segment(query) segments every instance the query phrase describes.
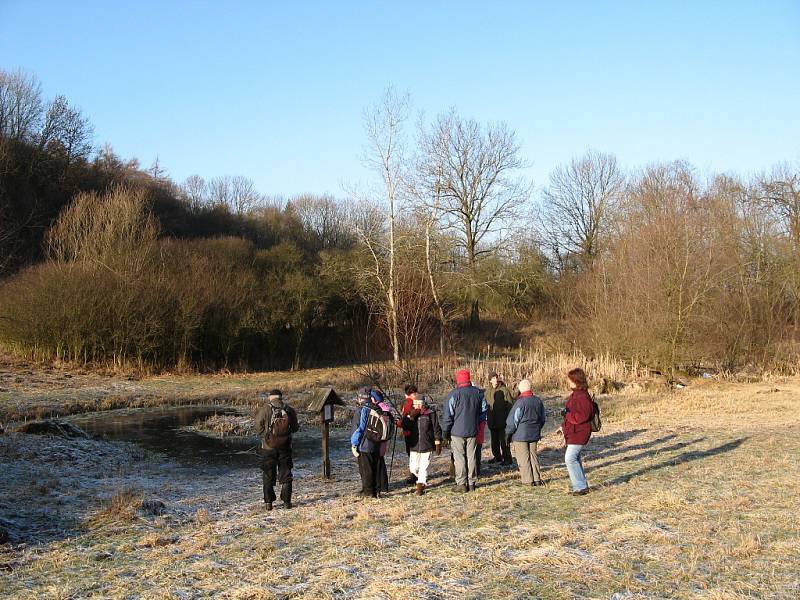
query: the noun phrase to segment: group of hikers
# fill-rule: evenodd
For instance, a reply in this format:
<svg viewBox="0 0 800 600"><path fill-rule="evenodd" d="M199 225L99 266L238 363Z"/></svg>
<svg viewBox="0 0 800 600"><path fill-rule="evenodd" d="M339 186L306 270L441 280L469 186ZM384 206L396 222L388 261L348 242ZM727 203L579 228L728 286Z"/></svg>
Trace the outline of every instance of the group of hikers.
<svg viewBox="0 0 800 600"><path fill-rule="evenodd" d="M517 484L525 486L544 486L537 450L547 416L541 399L533 394L531 383L527 378L519 381L514 395L496 373L491 373L489 386L484 390L474 385L469 370L461 369L455 373L456 386L445 399L441 412L413 385L406 386L404 406L398 411L379 388L366 386L358 389L350 439L351 451L357 461L361 480L360 496L376 498L390 489L385 457L396 430L401 429L407 453L409 474L406 482L412 486L416 495L424 495L433 453L440 456L443 446L449 445L451 456L451 474L455 480L454 491L461 493L474 491L477 487L485 429L489 429L493 457L489 462L509 467L515 457L520 475ZM275 481L281 484L280 498L285 508L291 508L292 484L292 460L291 437L299 428L296 411L285 402L279 390L271 390L267 404L256 414L256 428L262 439L263 494L266 509L271 511L276 500ZM564 438L565 460L573 495L584 495L590 491L580 456L592 433L599 428L599 409L589 394L586 373L577 367L566 374L571 393L561 411L563 421L557 432Z"/></svg>

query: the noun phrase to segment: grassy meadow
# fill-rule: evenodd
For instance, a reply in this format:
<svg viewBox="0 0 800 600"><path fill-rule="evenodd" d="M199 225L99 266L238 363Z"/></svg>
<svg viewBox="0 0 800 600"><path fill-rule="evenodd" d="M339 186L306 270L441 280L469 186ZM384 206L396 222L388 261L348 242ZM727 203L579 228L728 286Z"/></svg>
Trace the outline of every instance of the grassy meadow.
<svg viewBox="0 0 800 600"><path fill-rule="evenodd" d="M587 447L585 463L592 494L570 497L560 440L550 432L539 446L547 487L518 487L517 472L485 464L477 492L461 495L451 491L445 453L434 460L429 490L421 499L400 483L406 458L398 446L391 492L379 500L357 498L358 474L353 459L341 451L333 459L334 481L322 481L316 462L298 461L295 470L295 509L263 511L259 470L205 471L180 466L125 443L65 439L8 433L0 436L0 466L4 479L0 518L27 526L29 540L0 546L0 596L12 598L228 598L232 599L323 598L709 598L796 598L800 593L800 518L796 509L800 487L800 379L791 378L749 383L696 380L684 389L655 392L639 389L599 398L606 422ZM549 415L557 409L559 395L546 393ZM192 389L207 387L214 378L199 378ZM250 377L235 382L250 394Z"/></svg>

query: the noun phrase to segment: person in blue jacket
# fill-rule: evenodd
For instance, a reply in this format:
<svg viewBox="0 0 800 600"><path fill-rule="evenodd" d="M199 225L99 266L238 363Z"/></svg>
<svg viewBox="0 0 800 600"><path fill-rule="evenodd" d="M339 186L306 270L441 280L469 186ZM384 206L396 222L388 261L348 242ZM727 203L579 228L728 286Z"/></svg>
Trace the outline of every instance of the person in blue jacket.
<svg viewBox="0 0 800 600"><path fill-rule="evenodd" d="M351 452L358 462L362 486L358 496L378 498L381 485L380 476L381 444L372 440L365 434L371 405L374 401L369 387L363 387L358 389L357 398L358 405L353 415L353 432L351 436Z"/></svg>
<svg viewBox="0 0 800 600"><path fill-rule="evenodd" d="M451 441L451 448L455 465L455 474L456 484L454 490L458 492L475 491L477 479L477 464L476 460L477 440L480 422L486 420L488 406L482 389L472 385L470 372L464 368L456 372L456 387L445 400L441 422L443 436Z"/></svg>
<svg viewBox="0 0 800 600"><path fill-rule="evenodd" d="M544 405L539 397L532 395L530 380L524 379L517 384L520 393L507 417L505 432L509 439L513 454L517 461L520 472L522 485L531 486L539 486L543 485L537 451L537 445L541 437L541 432L546 420Z"/></svg>

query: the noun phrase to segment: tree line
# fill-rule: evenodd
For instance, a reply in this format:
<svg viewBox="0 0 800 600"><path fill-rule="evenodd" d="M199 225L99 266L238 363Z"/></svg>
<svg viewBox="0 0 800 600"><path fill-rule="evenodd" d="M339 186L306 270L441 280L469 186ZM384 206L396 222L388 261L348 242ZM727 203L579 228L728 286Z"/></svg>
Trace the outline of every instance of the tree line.
<svg viewBox="0 0 800 600"><path fill-rule="evenodd" d="M703 174L681 161L624 171L611 154L591 150L554 170L545 184L535 187L527 176L516 133L505 123L480 123L451 111L414 124L410 99L390 89L364 113L364 159L375 179L348 186L344 198L303 194L286 200L264 196L245 176L189 177L174 183L157 160L148 168L116 156L111 147L92 148L92 124L62 96L45 103L37 79L23 72L0 72L0 341L8 349L29 356L163 368L286 368L383 357L392 359L539 343L542 330L551 349L613 354L665 368L696 366L735 368L749 362L772 367L797 362L800 319L800 169L788 163L747 179L731 174Z"/></svg>

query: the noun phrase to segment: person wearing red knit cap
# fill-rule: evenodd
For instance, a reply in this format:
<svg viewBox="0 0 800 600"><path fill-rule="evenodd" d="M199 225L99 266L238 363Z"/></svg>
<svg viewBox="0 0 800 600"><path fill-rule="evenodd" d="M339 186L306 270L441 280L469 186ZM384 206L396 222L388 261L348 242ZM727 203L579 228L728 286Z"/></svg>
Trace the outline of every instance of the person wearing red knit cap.
<svg viewBox="0 0 800 600"><path fill-rule="evenodd" d="M460 492L475 491L477 479L477 463L476 459L477 441L481 422L485 422L488 406L482 390L472 384L470 372L464 368L456 372L456 387L450 394L444 404L441 425L444 438L451 440L451 448L455 464L455 476L456 482L455 491Z"/></svg>

